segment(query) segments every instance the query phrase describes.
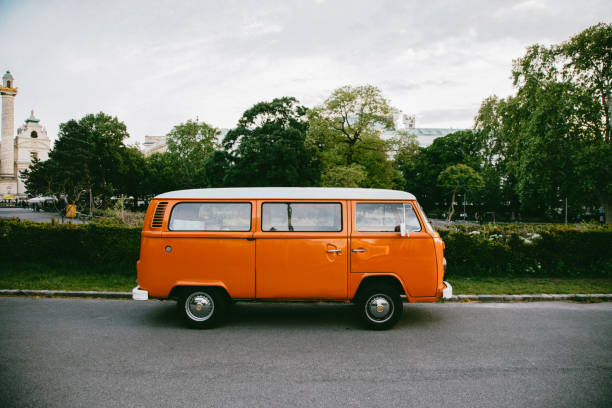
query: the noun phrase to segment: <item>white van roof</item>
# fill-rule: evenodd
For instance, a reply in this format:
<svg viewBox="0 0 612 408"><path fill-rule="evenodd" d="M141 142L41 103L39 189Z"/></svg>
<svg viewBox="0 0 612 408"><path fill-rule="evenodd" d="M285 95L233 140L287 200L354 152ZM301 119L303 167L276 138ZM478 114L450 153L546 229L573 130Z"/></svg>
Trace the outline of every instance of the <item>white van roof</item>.
<svg viewBox="0 0 612 408"><path fill-rule="evenodd" d="M218 188L196 189L180 190L163 193L154 197L157 199L360 199L383 200L414 200L415 196L407 192L395 190L381 189L349 188L296 187L246 187L242 188Z"/></svg>

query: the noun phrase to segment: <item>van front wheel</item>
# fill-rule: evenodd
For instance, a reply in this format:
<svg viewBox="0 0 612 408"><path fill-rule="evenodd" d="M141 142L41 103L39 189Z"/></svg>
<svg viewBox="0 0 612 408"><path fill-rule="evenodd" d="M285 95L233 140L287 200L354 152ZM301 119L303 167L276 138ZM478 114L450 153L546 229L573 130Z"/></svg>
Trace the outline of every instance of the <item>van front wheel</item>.
<svg viewBox="0 0 612 408"><path fill-rule="evenodd" d="M363 321L368 328L375 330L384 330L392 328L397 322L401 316L403 309L403 304L399 292L391 286L382 285L380 286L373 286L366 289L360 294L357 304Z"/></svg>
<svg viewBox="0 0 612 408"><path fill-rule="evenodd" d="M220 291L215 288L196 288L198 289L186 290L179 300L179 309L186 324L192 328L204 329L213 327L221 322L226 313L227 305L226 299Z"/></svg>

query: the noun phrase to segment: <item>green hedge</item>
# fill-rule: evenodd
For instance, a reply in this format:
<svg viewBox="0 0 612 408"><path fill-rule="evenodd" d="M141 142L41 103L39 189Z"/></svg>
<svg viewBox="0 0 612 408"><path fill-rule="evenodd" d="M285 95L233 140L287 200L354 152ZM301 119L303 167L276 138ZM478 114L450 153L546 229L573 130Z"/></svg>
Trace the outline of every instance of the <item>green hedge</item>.
<svg viewBox="0 0 612 408"><path fill-rule="evenodd" d="M465 276L475 275L534 276L569 277L573 276L606 277L612 276L612 227L587 224L567 226L546 224L542 225L513 224L509 225L467 226L461 225L437 229L447 245L445 255L448 262L448 275L455 274Z"/></svg>
<svg viewBox="0 0 612 408"><path fill-rule="evenodd" d="M91 224L72 224L40 223L13 219L9 220L3 219L0 223L0 259L4 261L25 261L57 264L62 262L95 264L120 264L127 263L134 264L139 257L140 237L141 228L137 227Z"/></svg>
<svg viewBox="0 0 612 408"><path fill-rule="evenodd" d="M569 277L573 276L612 277L612 228L587 224L570 226L548 225L522 225L468 226L459 225L448 228L437 228L446 244L446 256L448 263L447 276L458 275L537 276L541 277L548 276ZM0 261L24 261L59 264L64 263L84 263L89 265L108 264L125 264L133 266L139 257L140 227L133 227L93 224L52 224L0 219Z"/></svg>

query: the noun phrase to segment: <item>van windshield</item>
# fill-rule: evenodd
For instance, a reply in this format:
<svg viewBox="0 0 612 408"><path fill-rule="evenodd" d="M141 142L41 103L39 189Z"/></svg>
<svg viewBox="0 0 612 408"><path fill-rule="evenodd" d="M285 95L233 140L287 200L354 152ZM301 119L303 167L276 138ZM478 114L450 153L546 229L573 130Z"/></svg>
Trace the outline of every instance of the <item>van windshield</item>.
<svg viewBox="0 0 612 408"><path fill-rule="evenodd" d="M406 227L408 232L416 232L421 231L421 226L417 217L411 204L407 203L358 203L356 206L356 222L357 230L361 232L400 232L400 226L405 215L406 218Z"/></svg>

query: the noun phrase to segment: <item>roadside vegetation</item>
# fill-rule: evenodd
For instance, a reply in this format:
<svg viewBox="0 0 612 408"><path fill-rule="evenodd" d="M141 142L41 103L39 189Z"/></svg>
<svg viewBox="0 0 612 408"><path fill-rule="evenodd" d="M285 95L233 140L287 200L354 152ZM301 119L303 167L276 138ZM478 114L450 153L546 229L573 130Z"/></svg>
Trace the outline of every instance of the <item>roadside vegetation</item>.
<svg viewBox="0 0 612 408"><path fill-rule="evenodd" d="M528 294L605 294L612 293L612 278L545 278L523 277L473 277L449 276L448 278L453 286L453 293L457 295L462 294L507 294L511 295Z"/></svg>
<svg viewBox="0 0 612 408"><path fill-rule="evenodd" d="M83 263L45 264L29 262L9 263L1 263L0 284L1 289L69 290L94 291L118 291L129 292L136 284L136 274L134 265L109 265L93 266ZM545 278L523 277L489 277L477 276L469 277L452 275L447 278L453 286L454 294L575 294L612 293L612 278Z"/></svg>
<svg viewBox="0 0 612 408"><path fill-rule="evenodd" d="M445 228L438 228L446 243L446 255L448 262L447 278L453 285L456 294L612 293L612 227L584 223L569 226L557 225L456 225ZM135 266L139 253L141 227L92 223L88 224L47 224L14 220L0 220L0 247L4 249L0 256L0 288L11 289L119 290L126 291L135 286L136 273Z"/></svg>
<svg viewBox="0 0 612 408"><path fill-rule="evenodd" d="M15 263L1 262L2 271L0 275L0 288L5 289L61 290L92 291L131 291L136 285L136 276L135 265L118 264L106 265L93 265L82 262L54 263L20 262Z"/></svg>

